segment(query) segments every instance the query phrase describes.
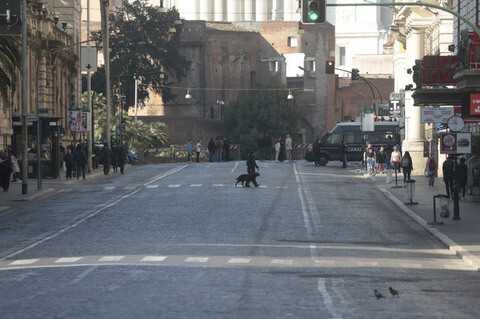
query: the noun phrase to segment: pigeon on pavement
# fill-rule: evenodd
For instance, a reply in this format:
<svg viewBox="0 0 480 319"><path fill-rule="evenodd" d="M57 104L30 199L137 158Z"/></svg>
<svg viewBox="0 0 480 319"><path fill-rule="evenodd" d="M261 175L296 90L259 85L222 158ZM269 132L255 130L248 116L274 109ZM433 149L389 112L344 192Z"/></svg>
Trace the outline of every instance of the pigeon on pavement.
<svg viewBox="0 0 480 319"><path fill-rule="evenodd" d="M389 287L389 290L392 295L392 297L399 297L399 295L398 291L394 289L391 287Z"/></svg>
<svg viewBox="0 0 480 319"><path fill-rule="evenodd" d="M374 291L375 295L375 296L377 299L384 298L385 298L382 294L375 289Z"/></svg>

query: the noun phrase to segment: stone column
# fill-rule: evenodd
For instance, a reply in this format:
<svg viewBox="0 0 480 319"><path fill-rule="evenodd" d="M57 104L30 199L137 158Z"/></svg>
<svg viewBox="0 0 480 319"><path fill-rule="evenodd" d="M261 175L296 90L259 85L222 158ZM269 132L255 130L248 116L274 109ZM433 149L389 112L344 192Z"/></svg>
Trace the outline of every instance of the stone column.
<svg viewBox="0 0 480 319"><path fill-rule="evenodd" d="M211 21L213 20L213 0L197 0L197 7L199 7L200 8L199 13L199 18L200 20Z"/></svg>
<svg viewBox="0 0 480 319"><path fill-rule="evenodd" d="M267 7L268 1L263 0L260 0L256 1L256 12L255 21L267 21Z"/></svg>
<svg viewBox="0 0 480 319"><path fill-rule="evenodd" d="M247 21L253 21L254 19L253 14L254 0L246 0L244 3L244 20Z"/></svg>
<svg viewBox="0 0 480 319"><path fill-rule="evenodd" d="M413 104L414 102L412 96L413 91L405 91L405 138L402 144L402 152L408 151L412 158L414 170L411 174L423 174L426 163L426 158L423 157L423 148L425 140L425 131L424 124L421 123L421 107L415 106ZM413 27L407 35L406 42L407 53L406 62L407 67L412 67L415 63L415 59L422 59L424 54L424 27Z"/></svg>
<svg viewBox="0 0 480 319"><path fill-rule="evenodd" d="M214 5L214 20L217 21L223 21L225 20L224 11L225 11L224 4L224 0L215 0Z"/></svg>
<svg viewBox="0 0 480 319"><path fill-rule="evenodd" d="M284 0L284 21L298 21L297 17L298 1L296 0Z"/></svg>
<svg viewBox="0 0 480 319"><path fill-rule="evenodd" d="M238 13L237 8L238 0L227 0L227 21L232 22L237 21L237 15Z"/></svg>

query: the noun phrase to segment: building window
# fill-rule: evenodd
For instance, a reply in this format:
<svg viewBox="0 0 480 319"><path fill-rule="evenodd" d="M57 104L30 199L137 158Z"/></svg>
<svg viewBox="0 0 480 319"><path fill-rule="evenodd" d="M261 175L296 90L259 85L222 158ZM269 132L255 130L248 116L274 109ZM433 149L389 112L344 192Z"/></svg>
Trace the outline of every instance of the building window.
<svg viewBox="0 0 480 319"><path fill-rule="evenodd" d="M315 61L306 61L306 65L307 71L314 72L315 72Z"/></svg>
<svg viewBox="0 0 480 319"><path fill-rule="evenodd" d="M278 72L278 61L269 61L269 71L274 72Z"/></svg>
<svg viewBox="0 0 480 319"><path fill-rule="evenodd" d="M288 37L288 44L286 44L290 47L297 47L297 38L295 37Z"/></svg>
<svg viewBox="0 0 480 319"><path fill-rule="evenodd" d="M339 65L346 65L346 48L344 47L340 47L339 50Z"/></svg>

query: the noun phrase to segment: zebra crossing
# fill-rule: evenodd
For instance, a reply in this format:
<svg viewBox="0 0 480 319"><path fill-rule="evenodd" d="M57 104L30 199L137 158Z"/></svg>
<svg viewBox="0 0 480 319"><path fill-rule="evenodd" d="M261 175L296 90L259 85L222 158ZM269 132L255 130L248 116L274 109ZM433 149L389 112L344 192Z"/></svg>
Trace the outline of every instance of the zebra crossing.
<svg viewBox="0 0 480 319"><path fill-rule="evenodd" d="M224 188L222 187L235 188L233 183L232 185L226 184L217 183L215 184L174 184L160 185L158 184L144 185L145 190L146 189L171 188L200 188L204 187L213 188ZM134 186L128 185L130 186L103 186L102 190L106 191L127 190L133 190L139 188L139 186ZM288 186L279 186L261 185L257 188L264 189L288 189ZM243 186L237 186L236 188L241 189Z"/></svg>
<svg viewBox="0 0 480 319"><path fill-rule="evenodd" d="M230 267L263 267L286 268L387 268L429 269L469 271L475 271L475 268L456 258L441 261L434 259L370 258L363 258L342 256L338 257L281 257L255 256L217 256L177 255L107 255L105 256L88 256L56 257L9 260L0 260L0 271L19 269L85 266L120 266L133 265L156 266L170 266L174 267L185 266Z"/></svg>

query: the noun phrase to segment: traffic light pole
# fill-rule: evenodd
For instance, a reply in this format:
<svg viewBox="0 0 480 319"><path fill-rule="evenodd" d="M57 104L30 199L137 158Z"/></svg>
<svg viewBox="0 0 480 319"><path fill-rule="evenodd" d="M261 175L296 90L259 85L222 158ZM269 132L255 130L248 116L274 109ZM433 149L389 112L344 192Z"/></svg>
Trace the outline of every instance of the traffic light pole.
<svg viewBox="0 0 480 319"><path fill-rule="evenodd" d="M388 7L397 6L414 6L429 7L448 12L449 13L455 16L464 22L470 27L471 27L476 34L480 37L480 30L471 22L466 18L458 13L450 9L435 4L420 2L391 2L387 3L334 3L336 4L327 3L326 6L384 6L390 6Z"/></svg>
<svg viewBox="0 0 480 319"><path fill-rule="evenodd" d="M369 87L371 91L373 98L373 109L375 110L375 114L376 114L375 101L375 94L371 84L373 84L373 83L367 80L363 77L359 75L357 76L364 81ZM350 71L338 68L334 68L337 70L349 73L353 73ZM383 101L381 97L380 90L379 92L378 87L375 86L375 87L380 95L381 101L383 104Z"/></svg>

